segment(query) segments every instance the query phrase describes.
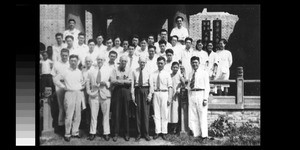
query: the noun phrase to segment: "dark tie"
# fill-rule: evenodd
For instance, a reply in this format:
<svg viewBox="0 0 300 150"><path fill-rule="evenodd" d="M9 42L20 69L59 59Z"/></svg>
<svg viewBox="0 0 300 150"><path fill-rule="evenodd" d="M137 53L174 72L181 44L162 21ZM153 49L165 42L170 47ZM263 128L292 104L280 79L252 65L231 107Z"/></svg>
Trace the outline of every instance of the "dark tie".
<svg viewBox="0 0 300 150"><path fill-rule="evenodd" d="M160 75L159 77L160 72L158 73L157 82L157 89L160 89Z"/></svg>
<svg viewBox="0 0 300 150"><path fill-rule="evenodd" d="M101 75L100 68L99 68L96 80L97 85L98 84L100 84L101 79Z"/></svg>
<svg viewBox="0 0 300 150"><path fill-rule="evenodd" d="M142 68L140 71L138 83L138 86L142 86L143 84L143 79Z"/></svg>
<svg viewBox="0 0 300 150"><path fill-rule="evenodd" d="M193 72L195 73L193 73L190 85L190 88L193 89L195 84L195 75L196 71Z"/></svg>

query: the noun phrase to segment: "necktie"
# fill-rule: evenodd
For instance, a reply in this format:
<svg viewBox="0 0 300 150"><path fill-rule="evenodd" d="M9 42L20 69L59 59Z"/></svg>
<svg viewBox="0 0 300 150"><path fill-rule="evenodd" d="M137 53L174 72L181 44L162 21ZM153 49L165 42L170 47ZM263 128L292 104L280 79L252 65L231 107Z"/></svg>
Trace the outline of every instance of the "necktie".
<svg viewBox="0 0 300 150"><path fill-rule="evenodd" d="M101 79L101 75L100 68L99 68L96 80L97 85L98 84L100 84Z"/></svg>
<svg viewBox="0 0 300 150"><path fill-rule="evenodd" d="M143 84L143 79L142 68L140 71L138 83L138 86L142 86Z"/></svg>
<svg viewBox="0 0 300 150"><path fill-rule="evenodd" d="M192 90L194 88L195 82L195 75L196 71L195 70L191 80L190 87Z"/></svg>
<svg viewBox="0 0 300 150"><path fill-rule="evenodd" d="M159 71L157 78L157 89L160 89L160 75L159 77L160 73Z"/></svg>
<svg viewBox="0 0 300 150"><path fill-rule="evenodd" d="M131 56L130 61L130 68L132 64L132 62L133 56L132 58Z"/></svg>

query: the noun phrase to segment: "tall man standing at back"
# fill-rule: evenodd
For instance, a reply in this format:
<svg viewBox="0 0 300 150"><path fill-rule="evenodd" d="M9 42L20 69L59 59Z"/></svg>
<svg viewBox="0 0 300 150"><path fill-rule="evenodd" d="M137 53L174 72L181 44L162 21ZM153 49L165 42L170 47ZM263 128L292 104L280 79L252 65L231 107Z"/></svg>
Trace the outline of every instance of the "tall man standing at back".
<svg viewBox="0 0 300 150"><path fill-rule="evenodd" d="M192 130L194 137L200 137L205 140L208 136L208 125L207 121L208 101L209 93L210 91L209 76L207 72L199 67L200 61L199 57L195 56L193 56L190 60L192 68L192 72L189 74L188 85L189 95L188 93L189 99L189 117L188 115L189 121L189 128Z"/></svg>
<svg viewBox="0 0 300 150"><path fill-rule="evenodd" d="M65 38L67 38L65 37L69 35L73 36L75 45L78 43L78 35L80 32L81 31L75 28L76 24L76 21L74 19L70 19L68 20L69 26L69 28L68 29L64 31L63 36Z"/></svg>
<svg viewBox="0 0 300 150"><path fill-rule="evenodd" d="M184 21L183 17L179 16L178 15L175 19L176 23L177 26L173 28L170 34L170 36L174 36L174 35L178 36L178 41L182 44L184 43L185 37L186 39L189 35L187 28L186 29L183 25L183 21Z"/></svg>
<svg viewBox="0 0 300 150"><path fill-rule="evenodd" d="M149 83L150 85L150 91L146 101L150 102L153 96L154 119L155 125L155 133L156 133L153 137L154 140L158 138L159 134L162 133L162 137L165 141L166 140L166 136L168 132L168 106L169 106L172 99L172 81L171 76L168 72L164 70L165 62L166 61L164 57L158 57L157 59L157 63L158 69L150 75Z"/></svg>
<svg viewBox="0 0 300 150"><path fill-rule="evenodd" d="M86 108L85 107L83 90L85 86L85 84L82 73L77 67L78 60L78 56L76 55L71 55L69 59L70 67L62 74L55 77L54 80L60 88L62 88L66 90L64 102L64 108L66 113L65 124L65 138L64 136L65 141L69 142L71 137L80 138L79 133L79 127L81 119L81 110ZM65 81L62 84L61 80Z"/></svg>

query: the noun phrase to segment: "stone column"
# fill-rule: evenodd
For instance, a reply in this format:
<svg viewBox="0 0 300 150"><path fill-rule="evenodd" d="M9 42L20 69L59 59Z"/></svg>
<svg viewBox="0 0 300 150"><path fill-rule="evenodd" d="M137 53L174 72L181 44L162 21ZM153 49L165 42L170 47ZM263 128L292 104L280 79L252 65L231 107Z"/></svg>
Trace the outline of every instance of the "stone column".
<svg viewBox="0 0 300 150"><path fill-rule="evenodd" d="M243 67L238 67L237 70L237 80L236 78L237 88L236 103L237 104L243 104L244 102L244 84L243 71Z"/></svg>

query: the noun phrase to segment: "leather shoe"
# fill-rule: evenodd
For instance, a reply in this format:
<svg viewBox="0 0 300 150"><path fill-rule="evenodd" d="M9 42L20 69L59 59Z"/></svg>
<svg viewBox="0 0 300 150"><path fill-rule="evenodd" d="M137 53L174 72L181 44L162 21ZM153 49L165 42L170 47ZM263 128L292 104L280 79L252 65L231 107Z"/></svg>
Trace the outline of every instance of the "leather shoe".
<svg viewBox="0 0 300 150"><path fill-rule="evenodd" d="M138 135L135 140L135 141L139 141L141 139L141 135Z"/></svg>
<svg viewBox="0 0 300 150"><path fill-rule="evenodd" d="M167 140L166 135L167 134L163 134L162 137L163 140Z"/></svg>
<svg viewBox="0 0 300 150"><path fill-rule="evenodd" d="M110 137L108 135L104 135L104 139L107 141L109 141Z"/></svg>
<svg viewBox="0 0 300 150"><path fill-rule="evenodd" d="M114 142L116 142L118 138L117 136L114 136L113 139Z"/></svg>
<svg viewBox="0 0 300 150"><path fill-rule="evenodd" d="M70 137L64 137L64 139L66 142L70 142Z"/></svg>
<svg viewBox="0 0 300 150"><path fill-rule="evenodd" d="M155 134L153 137L154 141L155 140L158 138L158 134Z"/></svg>
<svg viewBox="0 0 300 150"><path fill-rule="evenodd" d="M125 141L129 141L130 137L129 139L129 136L125 136Z"/></svg>
<svg viewBox="0 0 300 150"><path fill-rule="evenodd" d="M146 141L150 141L152 139L148 136L149 135L145 136Z"/></svg>
<svg viewBox="0 0 300 150"><path fill-rule="evenodd" d="M78 135L72 135L73 138L82 138Z"/></svg>
<svg viewBox="0 0 300 150"><path fill-rule="evenodd" d="M90 137L89 135L88 140L92 141L93 140L95 139L95 134L90 134Z"/></svg>

